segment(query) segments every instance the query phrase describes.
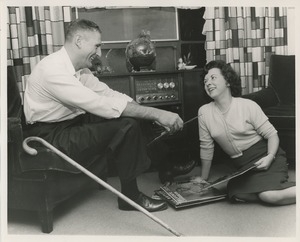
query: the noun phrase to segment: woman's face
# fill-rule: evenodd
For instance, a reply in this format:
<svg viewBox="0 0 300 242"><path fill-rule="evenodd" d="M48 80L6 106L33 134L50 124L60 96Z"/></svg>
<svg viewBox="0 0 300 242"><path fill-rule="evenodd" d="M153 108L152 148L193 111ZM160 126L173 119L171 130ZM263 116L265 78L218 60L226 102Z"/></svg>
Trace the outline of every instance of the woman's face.
<svg viewBox="0 0 300 242"><path fill-rule="evenodd" d="M219 68L213 68L211 69L210 69L204 79L204 84L206 92L212 99L222 96L224 93L229 91L230 94L230 89L227 81L226 81Z"/></svg>

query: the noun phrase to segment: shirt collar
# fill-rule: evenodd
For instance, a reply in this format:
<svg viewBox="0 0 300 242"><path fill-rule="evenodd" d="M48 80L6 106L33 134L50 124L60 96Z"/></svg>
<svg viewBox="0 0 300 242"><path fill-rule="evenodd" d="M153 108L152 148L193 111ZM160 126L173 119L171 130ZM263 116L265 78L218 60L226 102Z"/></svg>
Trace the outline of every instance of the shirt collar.
<svg viewBox="0 0 300 242"><path fill-rule="evenodd" d="M68 72L70 72L70 74L75 75L76 73L75 69L67 52L65 48L63 46L60 51L61 53L61 57L63 60L66 66Z"/></svg>

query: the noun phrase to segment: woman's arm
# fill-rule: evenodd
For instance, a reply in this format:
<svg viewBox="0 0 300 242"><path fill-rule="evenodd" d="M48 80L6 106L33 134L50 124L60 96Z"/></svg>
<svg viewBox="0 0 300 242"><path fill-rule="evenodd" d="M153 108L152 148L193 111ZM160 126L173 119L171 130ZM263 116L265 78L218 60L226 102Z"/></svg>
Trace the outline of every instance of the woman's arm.
<svg viewBox="0 0 300 242"><path fill-rule="evenodd" d="M210 160L201 159L201 177L203 180L207 180L209 176L211 165L212 161Z"/></svg>
<svg viewBox="0 0 300 242"><path fill-rule="evenodd" d="M207 180L209 176L211 165L212 161L211 160L201 159L201 174L200 176L196 176L191 179L192 182L201 184L203 185L208 184Z"/></svg>
<svg viewBox="0 0 300 242"><path fill-rule="evenodd" d="M279 138L277 132L277 131L274 127L269 121L267 117L262 110L257 104L253 102L252 104L251 115L252 124L256 130L258 134L262 136L263 138L267 140L268 144L268 148L267 155L259 160L255 163L257 165L257 169L262 170L267 170L270 166L272 162L275 158L279 145Z"/></svg>
<svg viewBox="0 0 300 242"><path fill-rule="evenodd" d="M277 134L277 133L269 137L268 138L268 154L264 157L257 161L255 164L257 166L256 169L262 170L266 170L268 169L275 158L279 145L279 138Z"/></svg>
<svg viewBox="0 0 300 242"><path fill-rule="evenodd" d="M211 136L206 124L206 120L202 113L202 109L204 108L199 108L198 113L199 117L198 118L199 136L200 142L200 150L201 170L200 178L199 176L196 178L198 182L205 181L208 179L211 167L214 151L214 142Z"/></svg>

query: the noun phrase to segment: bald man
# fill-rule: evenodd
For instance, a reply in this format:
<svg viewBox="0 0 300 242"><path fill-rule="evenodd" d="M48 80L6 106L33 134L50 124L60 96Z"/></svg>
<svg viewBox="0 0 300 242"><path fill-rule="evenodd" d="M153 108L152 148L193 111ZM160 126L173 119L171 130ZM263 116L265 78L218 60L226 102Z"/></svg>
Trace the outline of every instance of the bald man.
<svg viewBox="0 0 300 242"><path fill-rule="evenodd" d="M183 129L183 122L178 114L150 107L138 105L131 97L111 89L92 74L88 68L92 67L92 61L97 55L101 57L101 31L97 24L90 21L81 19L71 22L66 32L66 38L64 46L58 51L47 56L36 65L31 74L26 85L24 100L24 111L28 128L26 136L40 136L85 167L89 167L93 163L98 161L92 158L105 154L108 161L114 162L120 179L122 193L146 209L151 212L167 209L167 204L163 201L152 199L139 191L136 177L148 169L150 162L147 153L145 141L140 126L140 120L148 120L158 123L171 133ZM134 210L130 205L119 199L118 206L120 210Z"/></svg>

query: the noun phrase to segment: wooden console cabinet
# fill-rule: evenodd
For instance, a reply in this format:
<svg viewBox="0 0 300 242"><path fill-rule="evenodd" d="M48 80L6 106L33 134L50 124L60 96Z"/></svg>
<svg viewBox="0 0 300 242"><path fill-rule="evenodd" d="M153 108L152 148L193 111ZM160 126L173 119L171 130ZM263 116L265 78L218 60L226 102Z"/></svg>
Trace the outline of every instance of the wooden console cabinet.
<svg viewBox="0 0 300 242"><path fill-rule="evenodd" d="M202 69L194 69L192 70L166 72L147 72L116 74L98 75L99 80L104 82L111 88L126 94L132 97L136 101L143 105L151 106L178 113L185 122L196 116L198 112L199 107L208 102L209 100L203 87L203 80L201 77ZM188 151L193 158L197 159L199 156L199 147L198 124L196 119L185 126L184 130L176 135L167 137L175 150L181 149L185 152ZM163 131L162 130L157 130L157 135Z"/></svg>

